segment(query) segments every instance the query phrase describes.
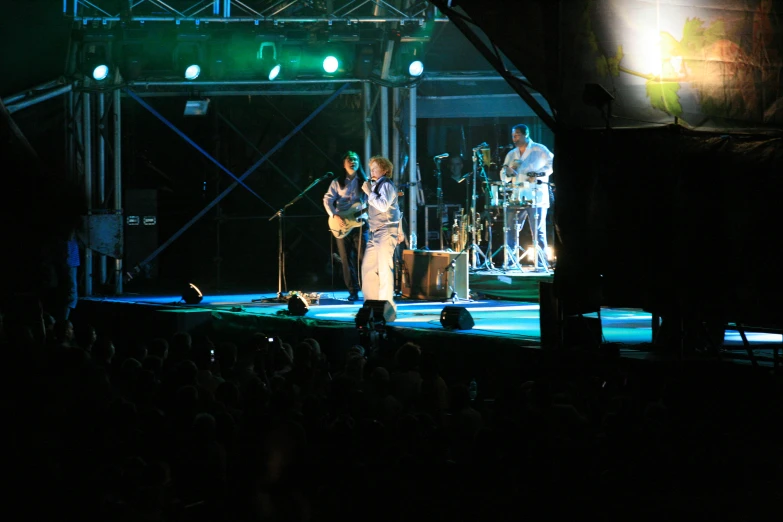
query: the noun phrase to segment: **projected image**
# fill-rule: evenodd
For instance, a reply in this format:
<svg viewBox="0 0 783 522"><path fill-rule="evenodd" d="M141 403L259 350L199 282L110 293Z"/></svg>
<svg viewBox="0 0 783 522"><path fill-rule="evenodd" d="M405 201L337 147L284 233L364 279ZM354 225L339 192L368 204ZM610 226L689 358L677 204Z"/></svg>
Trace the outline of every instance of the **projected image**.
<svg viewBox="0 0 783 522"><path fill-rule="evenodd" d="M676 117L696 126L704 124L706 119L717 125L731 121L744 121L750 123L780 123L783 119L783 102L779 93L778 73L781 66L780 31L773 1L715 0L708 2L680 2L676 4L635 0L597 0L583 3L578 32L579 57L584 73L614 96L613 115L645 121L670 122Z"/></svg>

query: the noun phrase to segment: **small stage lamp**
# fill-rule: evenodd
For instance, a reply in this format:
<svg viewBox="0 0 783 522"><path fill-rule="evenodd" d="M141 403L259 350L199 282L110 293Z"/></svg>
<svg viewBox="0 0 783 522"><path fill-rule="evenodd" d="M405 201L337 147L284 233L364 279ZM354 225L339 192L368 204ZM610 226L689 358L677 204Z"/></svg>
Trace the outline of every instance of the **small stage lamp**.
<svg viewBox="0 0 783 522"><path fill-rule="evenodd" d="M190 283L184 292L181 299L187 304L199 304L203 298L203 294L194 284Z"/></svg>
<svg viewBox="0 0 783 522"><path fill-rule="evenodd" d="M326 73L331 74L335 73L338 69L339 65L339 60L335 56L329 55L323 61L323 68Z"/></svg>
<svg viewBox="0 0 783 522"><path fill-rule="evenodd" d="M300 317L306 315L309 309L309 303L307 299L300 294L292 294L288 300L287 303L289 314L295 316Z"/></svg>

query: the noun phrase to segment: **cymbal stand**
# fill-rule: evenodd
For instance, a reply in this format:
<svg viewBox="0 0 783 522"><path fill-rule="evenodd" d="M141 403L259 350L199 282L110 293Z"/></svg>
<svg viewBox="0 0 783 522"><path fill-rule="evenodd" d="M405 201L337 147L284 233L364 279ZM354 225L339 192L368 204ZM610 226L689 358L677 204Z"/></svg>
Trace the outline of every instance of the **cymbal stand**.
<svg viewBox="0 0 783 522"><path fill-rule="evenodd" d="M441 157L434 157L435 169L437 180L437 216L440 246L440 250L444 251L444 235L448 232L444 232L444 214L446 210L443 198L441 166ZM448 223L448 215L446 221Z"/></svg>
<svg viewBox="0 0 783 522"><path fill-rule="evenodd" d="M481 249L477 243L477 235L478 225L476 222L476 204L478 196L476 192L477 182L477 174L479 162L483 160L481 153L481 147L473 148L473 162L472 191L470 212L471 244L469 248L471 254L470 261L470 265L472 269L476 270L487 266L488 257ZM483 163L481 167L483 170Z"/></svg>
<svg viewBox="0 0 783 522"><path fill-rule="evenodd" d="M503 253L503 264L501 268L503 270L510 270L511 268L515 268L521 271L522 269L517 256L508 245L508 233L511 229L508 225L508 207L509 205L506 187L502 187L503 196L503 243L493 255L494 258L501 250ZM514 229L518 237L519 231L514 224Z"/></svg>

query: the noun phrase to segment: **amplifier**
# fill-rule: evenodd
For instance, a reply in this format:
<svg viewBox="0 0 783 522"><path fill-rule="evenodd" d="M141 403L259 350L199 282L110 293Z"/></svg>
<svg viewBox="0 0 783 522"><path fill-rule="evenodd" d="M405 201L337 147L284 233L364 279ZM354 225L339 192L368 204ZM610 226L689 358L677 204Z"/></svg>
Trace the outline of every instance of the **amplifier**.
<svg viewBox="0 0 783 522"><path fill-rule="evenodd" d="M468 281L469 273L467 252L455 252L415 250L404 250L402 268L402 297L413 299L421 299L444 300L450 298L454 291L459 298L468 298Z"/></svg>

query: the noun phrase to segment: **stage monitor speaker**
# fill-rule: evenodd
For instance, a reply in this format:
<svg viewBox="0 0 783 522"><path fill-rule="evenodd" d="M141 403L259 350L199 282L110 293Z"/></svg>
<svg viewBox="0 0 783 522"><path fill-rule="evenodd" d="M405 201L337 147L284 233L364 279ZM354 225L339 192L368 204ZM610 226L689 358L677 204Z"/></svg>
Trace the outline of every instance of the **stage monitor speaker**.
<svg viewBox="0 0 783 522"><path fill-rule="evenodd" d="M373 319L376 323L382 319L385 322L393 322L396 318L396 311L393 305L389 301L377 300L366 300L364 303L362 308L370 308L373 312Z"/></svg>
<svg viewBox="0 0 783 522"><path fill-rule="evenodd" d="M403 263L402 294L404 298L417 299L448 300L454 292L458 298L468 298L468 280L469 272L467 252L424 251L420 250L403 250Z"/></svg>
<svg viewBox="0 0 783 522"><path fill-rule="evenodd" d="M468 310L462 306L447 306L443 308L440 317L440 323L444 328L466 330L471 329L475 324L473 319Z"/></svg>

